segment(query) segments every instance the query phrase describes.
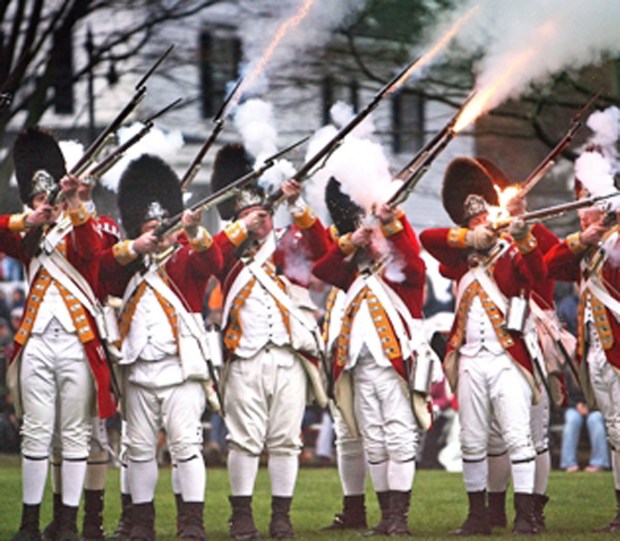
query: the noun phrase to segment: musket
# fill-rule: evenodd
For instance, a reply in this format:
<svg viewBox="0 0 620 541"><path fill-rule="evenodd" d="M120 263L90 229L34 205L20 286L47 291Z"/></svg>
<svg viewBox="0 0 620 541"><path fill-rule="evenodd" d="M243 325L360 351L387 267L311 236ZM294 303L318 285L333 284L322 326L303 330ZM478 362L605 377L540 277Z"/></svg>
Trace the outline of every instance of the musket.
<svg viewBox="0 0 620 541"><path fill-rule="evenodd" d="M71 169L68 174L75 176L80 176L88 166L93 158L102 148L106 143L110 136L119 128L122 123L142 100L145 96L146 88L144 84L154 71L173 48L172 44L160 57L157 61L147 72L136 85L136 92L132 98L112 121L99 135L95 140L87 149L79 160ZM31 256L36 254L39 249L40 240L43 234L41 226L30 230L24 238L24 244L26 253ZM60 182L47 193L46 203L53 206L57 204L61 189Z"/></svg>
<svg viewBox="0 0 620 541"><path fill-rule="evenodd" d="M571 118L571 125L565 134L555 146L530 174L521 184L517 197L524 197L550 170L555 165L555 161L557 157L573 139L576 134L582 125L582 118L586 111L590 109L600 95L600 90Z"/></svg>
<svg viewBox="0 0 620 541"><path fill-rule="evenodd" d="M311 172L323 159L328 157L349 133L368 117L370 113L374 110L385 96L391 93L408 74L410 70L419 59L417 58L412 61L379 90L365 108L360 111L350 119L348 123L341 128L323 147L304 163L302 167L291 177L296 180L302 182L309 176ZM279 189L269 196L269 206L274 207L282 200L283 196L282 190Z"/></svg>
<svg viewBox="0 0 620 541"><path fill-rule="evenodd" d="M85 179L89 179L96 180L100 178L122 158L127 150L142 139L152 128L155 120L178 105L183 99L179 98L172 102L159 111L147 118L143 123L143 127L135 134L116 148L99 162L90 170L84 174Z"/></svg>
<svg viewBox="0 0 620 541"><path fill-rule="evenodd" d="M440 131L432 138L396 176L394 180L399 180L403 183L394 194L388 199L387 204L394 207L405 201L417 184L429 169L434 161L456 135L454 126L462 112L475 95L473 91L463 103L459 109Z"/></svg>
<svg viewBox="0 0 620 541"><path fill-rule="evenodd" d="M234 196L237 192L253 182L261 176L270 168L272 167L279 158L305 142L309 137L305 137L299 140L270 156L259 166L240 177L225 187L190 205L187 209L194 211L201 209L205 210L214 206ZM186 209L184 211L173 216L163 221L155 230L154 234L161 239L179 227L183 213Z"/></svg>
<svg viewBox="0 0 620 541"><path fill-rule="evenodd" d="M124 121L144 98L147 89L145 85L146 81L152 74L170 52L174 45L170 45L168 49L162 54L151 68L144 75L135 86L135 92L131 99L112 121L98 136L86 150L78 162L74 165L69 174L80 177L88 166L93 155L96 154L106 141L109 135L117 131Z"/></svg>
<svg viewBox="0 0 620 541"><path fill-rule="evenodd" d="M520 219L527 223L536 222L557 217L568 212L585 208L606 200L620 195L619 191L607 194L596 196L561 204L555 205L524 213L516 217L498 221L493 227L497 230L506 227L515 219Z"/></svg>
<svg viewBox="0 0 620 541"><path fill-rule="evenodd" d="M223 128L225 119L225 114L226 109L242 83L243 79L239 79L235 86L226 99L225 99L213 120L214 126L210 134L201 147L180 181L181 190L185 191L191 183L199 171L203 160L207 153L214 143L219 134Z"/></svg>

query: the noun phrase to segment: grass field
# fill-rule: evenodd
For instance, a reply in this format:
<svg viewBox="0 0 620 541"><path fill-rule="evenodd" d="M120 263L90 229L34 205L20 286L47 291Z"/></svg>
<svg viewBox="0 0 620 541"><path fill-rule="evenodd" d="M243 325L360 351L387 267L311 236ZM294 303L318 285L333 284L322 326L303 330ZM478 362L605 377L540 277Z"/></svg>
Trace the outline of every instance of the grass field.
<svg viewBox="0 0 620 541"><path fill-rule="evenodd" d="M552 540L617 539L617 534L590 534L591 527L608 523L615 511L612 474L608 473L589 474L552 472L548 494L552 498L547 507L547 521L550 533L537 537L544 540ZM416 475L409 523L416 539L450 539L447 532L459 526L466 514L466 500L461 475L434 470L421 470ZM292 514L293 523L299 540L361 540L359 533L326 533L317 530L330 523L334 513L339 510L342 499L336 468L303 468L300 472ZM18 456L0 456L0 541L9 540L19 526L21 507L21 481ZM216 468L208 471L205 523L210 541L229 539L226 522L229 515L227 474L224 468ZM170 484L170 469L161 469L156 500L158 541L174 540L175 507ZM268 478L265 470L261 468L254 500L254 510L258 528L266 535L269 519L270 503ZM105 531L113 531L119 514L120 502L117 470L111 470L108 475L105 506ZM379 515L375 497L368 491L369 522L375 523ZM42 511L42 524L46 524L51 514L51 498L48 490ZM499 531L495 537L511 537L510 530Z"/></svg>

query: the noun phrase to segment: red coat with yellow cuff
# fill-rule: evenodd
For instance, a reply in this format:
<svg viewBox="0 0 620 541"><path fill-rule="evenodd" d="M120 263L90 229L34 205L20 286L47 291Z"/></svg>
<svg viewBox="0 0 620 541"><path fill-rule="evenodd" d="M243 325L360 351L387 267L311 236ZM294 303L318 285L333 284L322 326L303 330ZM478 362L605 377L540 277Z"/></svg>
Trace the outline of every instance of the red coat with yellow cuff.
<svg viewBox="0 0 620 541"><path fill-rule="evenodd" d="M592 257L596 251L594 247L588 247L582 244L579 239L579 232L569 236L563 241L550 250L545 256L549 276L558 280L581 283L584 279L581 268L581 263L584 257ZM594 320L607 361L620 371L620 324L612 312L595 297L590 296ZM598 266L596 270L610 295L620 302L620 267L614 265L607 259L603 264ZM579 301L578 316L578 340L577 357L580 362L585 350L585 328L584 323L585 293L581 293ZM617 230L617 226L609 232Z"/></svg>
<svg viewBox="0 0 620 541"><path fill-rule="evenodd" d="M308 288L311 276L310 268L312 262L318 259L328 249L330 242L328 233L325 228L312 210L306 207L302 215L294 217L294 224L279 238L272 260L276 270L276 274L284 274L292 283ZM220 280L224 297L228 295L231 286L240 272L243 268L243 264L238 253L238 248L248 240L248 233L241 221L235 221L229 225L214 238L216 244L220 247L224 261L222 269L218 276ZM236 330L232 339L228 339L229 333L225 333L225 345L227 349L227 358L231 358L238 341ZM233 321L229 321L226 330L237 324ZM287 317L283 312L283 318L286 325ZM317 364L316 359L311 359L313 363Z"/></svg>
<svg viewBox="0 0 620 541"><path fill-rule="evenodd" d="M203 229L203 234L195 240L190 241L185 234L181 234L177 240L180 246L162 267L171 284L173 290L177 293L189 312L201 312L208 281L211 276L220 272L222 265L222 257L218 246L214 244L208 232ZM127 240L118 243L104 253L102 260L102 272L107 279L113 280L117 283L116 293L122 295L135 270L135 266L129 265L137 260L137 254L131 252L130 245L131 241Z"/></svg>
<svg viewBox="0 0 620 541"><path fill-rule="evenodd" d="M96 294L98 290L99 265L102 247L102 241L95 222L82 206L76 210L67 212L72 222L72 229L59 244L56 249L61 251L71 265L84 277ZM111 388L111 379L109 367L93 317L80 303L74 300L74 304L79 305L69 310L71 317L84 315L85 319L79 323L74 319L78 336L84 347L95 382L97 394L98 415L103 419L114 415L116 407ZM4 253L21 261L27 267L30 260L24 249L21 233L25 231L25 214L15 214L0 217L0 241ZM30 330L34 322L41 299L33 290L37 284L42 285L48 283L47 272L42 269L31 280L31 288L28 294L23 318L18 331L15 336L15 346L13 361L17 358L30 335ZM68 300L62 288L60 290L67 304Z"/></svg>
<svg viewBox="0 0 620 541"><path fill-rule="evenodd" d="M492 268L492 277L501 292L507 298L518 296L523 292L528 296L537 280L546 279L546 267L540 250L533 235L529 234L524 241L511 245L507 252L498 258ZM421 243L427 251L440 262L440 270L443 275L458 282L469 270L468 258L473 251L465 244L465 237L468 230L463 228L438 228L424 230L420 236ZM513 359L530 374L534 371L532 361L523 339L519 333L503 329L504 315L500 311L497 317L491 319L499 340ZM469 305L465 297L458 308L450 334L446 358L460 347L464 336L464 325Z"/></svg>
<svg viewBox="0 0 620 541"><path fill-rule="evenodd" d="M391 223L381 227L383 234L387 238L395 256L401 260L404 266L398 268L402 274L402 280L391 280L383 270L381 278L401 299L409 311L412 317L417 319L422 317L423 293L425 281L425 265L420 256L420 246L415 234L403 214ZM357 266L348 259L354 253L355 248L350 241L350 235L343 235L338 240L323 257L314 264L313 271L316 277L339 288L344 291L348 290L359 274ZM395 355L388 356L398 374L406 379L406 373L399 344ZM344 368L345 364L342 359L336 359L333 364L334 380L338 379ZM391 330L391 336L395 334L392 326L388 319Z"/></svg>

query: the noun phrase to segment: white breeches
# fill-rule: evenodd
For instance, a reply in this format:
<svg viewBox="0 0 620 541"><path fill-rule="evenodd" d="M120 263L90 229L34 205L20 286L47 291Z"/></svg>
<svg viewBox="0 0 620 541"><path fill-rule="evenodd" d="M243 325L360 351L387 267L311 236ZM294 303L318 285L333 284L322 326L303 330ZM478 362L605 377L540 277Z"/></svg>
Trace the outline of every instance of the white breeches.
<svg viewBox="0 0 620 541"><path fill-rule="evenodd" d="M201 381L186 381L179 385L153 389L127 382L125 389L126 440L128 457L131 461L144 462L155 459L158 432L162 428L166 431L168 446L173 461L186 460L201 453L203 439L201 419L206 403L205 395Z"/></svg>
<svg viewBox="0 0 620 541"><path fill-rule="evenodd" d="M354 409L357 422L363 437L364 446L369 463L374 464L387 461L402 462L412 461L416 456L418 441L418 427L413 414L411 403L400 377L392 367L380 367L368 352L361 355L353 371L354 393Z"/></svg>
<svg viewBox="0 0 620 541"><path fill-rule="evenodd" d="M303 366L288 349L272 346L265 348L249 359L236 359L229 365L225 384L224 397L226 416L226 424L229 431L227 440L231 448L242 453L259 456L264 448L272 455L299 455L302 445L300 434L307 393L307 378Z"/></svg>
<svg viewBox="0 0 620 541"><path fill-rule="evenodd" d="M345 421L338 407L334 406L329 408L330 409L334 422L334 430L336 437L336 447L339 455L353 457L362 456L364 452L363 440L361 436L357 437L353 436L348 425Z"/></svg>
<svg viewBox="0 0 620 541"><path fill-rule="evenodd" d="M65 332L60 325L51 323L43 335L32 335L25 346L21 358L20 386L24 413L22 431L22 455L38 458L48 455L51 451L52 439L55 428L59 431L59 445L63 458L70 459L86 458L88 454L88 444L91 431L91 418L94 406L94 384L84 349L75 334Z"/></svg>
<svg viewBox="0 0 620 541"><path fill-rule="evenodd" d="M531 406L530 421L530 426L533 444L537 455L549 449L549 437L548 437L550 413L549 408L549 399L548 394L544 388L541 390L539 403ZM494 417L492 423L489 437L488 454L497 456L507 452L507 448L497 421Z"/></svg>
<svg viewBox="0 0 620 541"><path fill-rule="evenodd" d="M530 427L530 417L532 397L532 391L527 381L511 358L506 354L493 354L487 351L481 351L474 358L461 354L459 364L458 396L459 404L459 418L461 425L460 439L464 459L472 461L481 460L486 457L492 421L496 420L501 434L513 462L534 458L535 454Z"/></svg>
<svg viewBox="0 0 620 541"><path fill-rule="evenodd" d="M604 352L596 341L588 352L587 357L589 376L594 393L597 405L604 417L607 431L607 436L611 445L616 451L620 451L620 373L607 361Z"/></svg>

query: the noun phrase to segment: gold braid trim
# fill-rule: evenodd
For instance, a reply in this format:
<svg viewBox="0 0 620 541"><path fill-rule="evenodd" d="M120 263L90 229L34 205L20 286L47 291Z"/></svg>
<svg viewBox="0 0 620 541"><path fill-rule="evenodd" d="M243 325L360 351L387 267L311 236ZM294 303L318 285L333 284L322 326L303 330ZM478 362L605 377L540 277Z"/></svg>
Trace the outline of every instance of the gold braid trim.
<svg viewBox="0 0 620 541"><path fill-rule="evenodd" d="M580 232L576 232L567 236L565 240L566 243L571 252L575 254L579 254L586 250L587 246L581 242L580 237Z"/></svg>
<svg viewBox="0 0 620 541"><path fill-rule="evenodd" d="M356 251L356 247L351 241L351 233L346 233L348 234L343 235L338 238L338 245L343 254L347 256L351 254Z"/></svg>
<svg viewBox="0 0 620 541"><path fill-rule="evenodd" d="M239 246L247 239L248 235L247 231L245 227L241 221L235 221L227 226L225 229L225 234L231 243L236 246Z"/></svg>
<svg viewBox="0 0 620 541"><path fill-rule="evenodd" d="M91 214L88 212L82 203L77 209L71 209L67 211L67 213L73 226L79 226L85 223L91 218Z"/></svg>
<svg viewBox="0 0 620 541"><path fill-rule="evenodd" d="M447 241L449 246L459 248L464 248L468 247L466 241L466 236L470 229L464 228L453 228L449 229Z"/></svg>
<svg viewBox="0 0 620 541"><path fill-rule="evenodd" d="M301 229L307 229L313 226L317 219L317 217L313 210L308 206L306 205L301 213L294 213L292 214L295 225Z"/></svg>
<svg viewBox="0 0 620 541"><path fill-rule="evenodd" d="M534 235L529 231L525 238L518 240L513 239L515 244L519 251L523 254L528 254L535 250L537 246L537 241Z"/></svg>
<svg viewBox="0 0 620 541"><path fill-rule="evenodd" d="M112 248L112 252L114 256L118 263L124 266L127 265L136 259L139 255L132 249L132 240L125 240L115 244Z"/></svg>
<svg viewBox="0 0 620 541"><path fill-rule="evenodd" d="M192 249L193 249L197 252L202 252L208 250L212 246L213 242L212 236L210 234L207 229L202 226L198 228L198 232L196 236L189 239L189 243Z"/></svg>
<svg viewBox="0 0 620 541"><path fill-rule="evenodd" d="M15 232L22 232L27 229L26 222L29 212L25 212L20 214L12 214L9 218L8 226L10 231Z"/></svg>
<svg viewBox="0 0 620 541"><path fill-rule="evenodd" d="M390 222L386 224L382 224L380 228L383 236L387 238L400 232L404 229L403 224L399 218L396 218Z"/></svg>

